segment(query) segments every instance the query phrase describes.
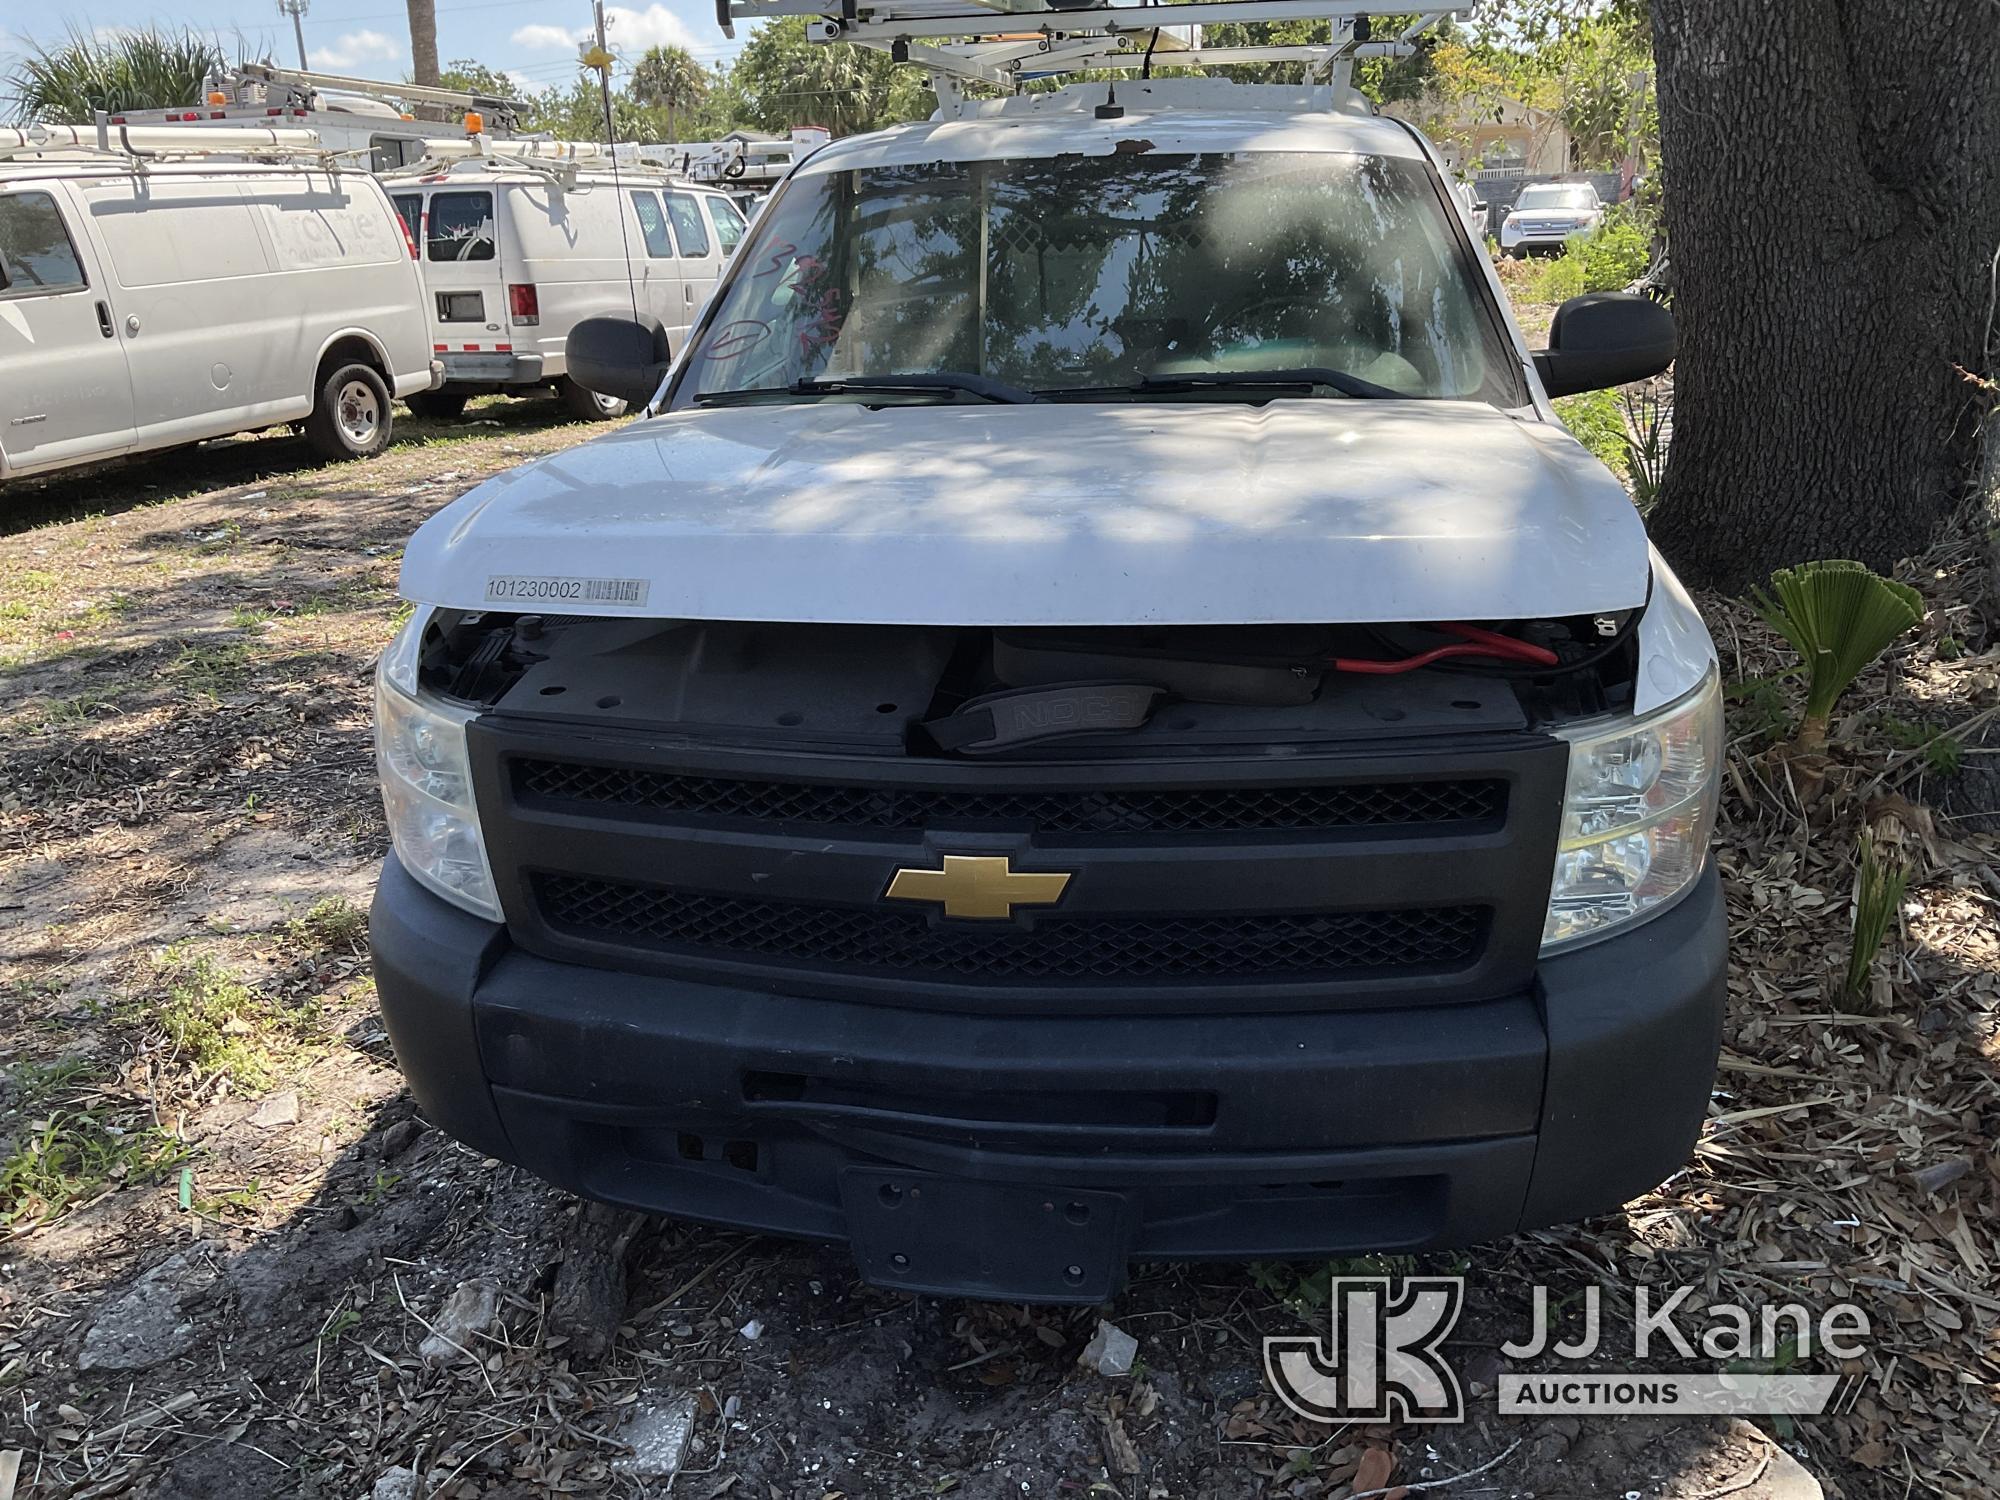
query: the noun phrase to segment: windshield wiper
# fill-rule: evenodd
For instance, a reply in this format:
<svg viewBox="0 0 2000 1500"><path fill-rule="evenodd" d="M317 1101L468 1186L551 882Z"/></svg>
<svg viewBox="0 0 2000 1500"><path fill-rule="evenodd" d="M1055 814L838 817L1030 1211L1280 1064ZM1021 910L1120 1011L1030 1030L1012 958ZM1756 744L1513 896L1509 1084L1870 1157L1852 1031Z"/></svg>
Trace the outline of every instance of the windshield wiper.
<svg viewBox="0 0 2000 1500"><path fill-rule="evenodd" d="M1012 404L1028 403L1036 399L1030 391L981 375L968 372L943 371L905 374L846 376L828 380L803 380L792 384L793 392L854 392L938 391L961 392L992 402Z"/></svg>
<svg viewBox="0 0 2000 1500"><path fill-rule="evenodd" d="M1298 367L1271 370L1186 372L1167 375L1145 375L1131 385L1103 387L1053 388L1037 392L1039 396L1056 399L1116 395L1190 392L1206 389L1330 389L1349 397L1376 399L1404 399L1406 394L1330 367Z"/></svg>
<svg viewBox="0 0 2000 1500"><path fill-rule="evenodd" d="M1137 385L1141 391L1170 391L1216 387L1279 388L1330 388L1352 398L1395 399L1403 394L1393 389L1329 367L1297 367L1268 370L1196 372L1143 376Z"/></svg>
<svg viewBox="0 0 2000 1500"><path fill-rule="evenodd" d="M860 393L936 392L965 394L990 402L1012 404L1032 402L1036 396L1024 389L974 373L945 371L898 374L845 376L831 379L800 379L787 386L703 392L693 397L697 404L721 404L741 400Z"/></svg>

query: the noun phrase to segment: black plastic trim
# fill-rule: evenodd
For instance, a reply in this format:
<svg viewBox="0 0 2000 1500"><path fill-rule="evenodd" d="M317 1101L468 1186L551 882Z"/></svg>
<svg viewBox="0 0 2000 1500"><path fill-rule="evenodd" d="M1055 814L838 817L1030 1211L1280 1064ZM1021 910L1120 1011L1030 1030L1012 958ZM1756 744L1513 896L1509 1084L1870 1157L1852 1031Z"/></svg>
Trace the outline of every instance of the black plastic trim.
<svg viewBox="0 0 2000 1500"><path fill-rule="evenodd" d="M1069 872L1060 916L1200 917L1327 910L1376 911L1475 906L1490 910L1485 941L1469 963L1396 972L1197 983L1107 982L1086 992L1091 1011L1133 1014L1307 1010L1392 1003L1456 1003L1527 988L1534 969L1555 850L1567 751L1557 739L1527 733L1439 736L1365 754L1332 752L1007 764L691 745L652 736L527 725L488 715L468 727L475 788L496 883L514 942L544 958L620 971L894 1005L1025 1013L1072 1010L1080 998L1045 984L950 980L661 951L552 926L535 895L534 880L550 873L774 902L875 910L899 868L938 868L945 853L1007 855L1015 870ZM1001 791L1096 786L1152 789L1281 786L1333 781L1505 780L1506 819L1474 824L1186 835L1082 847L1074 837L1044 844L1025 828L934 823L921 830L800 827L633 815L636 810L520 801L512 761L542 758L798 782ZM1041 915L1025 907L1011 920L1029 932Z"/></svg>
<svg viewBox="0 0 2000 1500"><path fill-rule="evenodd" d="M421 1109L441 1129L488 1155L511 1160L512 1152L480 1065L473 1013L475 992L508 945L504 928L457 909L419 885L392 854L385 862L370 911L370 939L374 975L389 1036L399 1064Z"/></svg>
<svg viewBox="0 0 2000 1500"><path fill-rule="evenodd" d="M391 857L378 892L371 929L381 1003L413 1093L434 1121L470 1144L592 1197L705 1222L843 1241L842 1173L857 1165L999 1184L1068 1186L1129 1196L1131 1258L1279 1257L1457 1246L1608 1209L1655 1185L1685 1163L1712 1089L1723 1012L1726 957L1720 884L1711 868L1677 907L1632 931L1541 963L1529 989L1438 1013L1410 1005L1302 1014L1005 1017L941 1013L590 970L513 949L502 928L461 913L412 881ZM970 1275L956 1290L999 1293Z"/></svg>

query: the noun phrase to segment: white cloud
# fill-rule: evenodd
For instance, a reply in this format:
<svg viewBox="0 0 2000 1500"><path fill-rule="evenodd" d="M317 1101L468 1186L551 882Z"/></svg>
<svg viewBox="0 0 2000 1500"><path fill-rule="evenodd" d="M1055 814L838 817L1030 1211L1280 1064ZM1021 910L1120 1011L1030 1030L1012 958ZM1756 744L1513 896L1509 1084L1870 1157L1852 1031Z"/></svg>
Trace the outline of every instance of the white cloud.
<svg viewBox="0 0 2000 1500"><path fill-rule="evenodd" d="M607 34L614 50L631 60L652 46L669 45L693 49L699 42L684 19L657 2L640 11L619 5L606 8ZM538 22L518 28L510 38L516 47L539 51L570 50L593 39L594 31L590 26L570 29Z"/></svg>
<svg viewBox="0 0 2000 1500"><path fill-rule="evenodd" d="M365 29L342 35L331 45L310 49L309 57L315 67L337 70L350 68L363 63L396 61L403 55L401 45L392 37L377 31Z"/></svg>
<svg viewBox="0 0 2000 1500"><path fill-rule="evenodd" d="M616 49L636 56L637 52L656 45L669 45L692 49L697 43L691 28L681 17L660 4L654 3L641 12L618 6L607 7L606 15L609 38Z"/></svg>
<svg viewBox="0 0 2000 1500"><path fill-rule="evenodd" d="M515 46L530 50L570 50L575 46L576 40L568 29L556 26L538 23L521 27L512 34L511 41Z"/></svg>

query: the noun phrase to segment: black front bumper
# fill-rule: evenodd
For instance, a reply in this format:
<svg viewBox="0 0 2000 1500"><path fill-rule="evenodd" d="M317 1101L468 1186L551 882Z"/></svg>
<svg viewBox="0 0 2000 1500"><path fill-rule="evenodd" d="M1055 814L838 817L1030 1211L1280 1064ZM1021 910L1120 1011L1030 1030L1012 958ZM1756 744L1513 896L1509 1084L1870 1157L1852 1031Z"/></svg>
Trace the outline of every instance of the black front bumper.
<svg viewBox="0 0 2000 1500"><path fill-rule="evenodd" d="M420 887L390 858L371 915L376 980L390 1035L415 1097L436 1123L466 1143L592 1198L724 1225L852 1243L870 1279L923 1291L1086 1301L1109 1295L1130 1259L1278 1258L1448 1247L1605 1211L1656 1184L1684 1163L1702 1120L1719 1050L1725 975L1724 915L1712 868L1678 907L1629 934L1541 963L1529 992L1461 1004L1261 1014L979 1015L807 997L557 963L514 948L503 928L463 914Z"/></svg>

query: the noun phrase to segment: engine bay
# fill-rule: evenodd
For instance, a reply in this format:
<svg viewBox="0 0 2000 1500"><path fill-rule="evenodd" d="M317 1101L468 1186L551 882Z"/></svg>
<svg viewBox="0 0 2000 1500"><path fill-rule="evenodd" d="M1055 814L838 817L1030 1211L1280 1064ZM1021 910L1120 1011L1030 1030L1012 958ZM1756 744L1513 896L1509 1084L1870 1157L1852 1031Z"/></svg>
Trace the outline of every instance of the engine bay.
<svg viewBox="0 0 2000 1500"><path fill-rule="evenodd" d="M881 626L609 618L440 610L425 633L419 671L425 689L507 718L651 732L711 741L883 755L1034 758L1299 748L1449 733L1517 733L1630 706L1639 613L1519 622L1205 627L1027 628Z"/></svg>

